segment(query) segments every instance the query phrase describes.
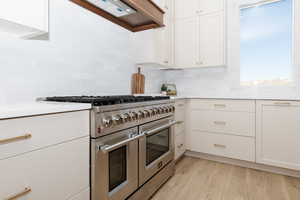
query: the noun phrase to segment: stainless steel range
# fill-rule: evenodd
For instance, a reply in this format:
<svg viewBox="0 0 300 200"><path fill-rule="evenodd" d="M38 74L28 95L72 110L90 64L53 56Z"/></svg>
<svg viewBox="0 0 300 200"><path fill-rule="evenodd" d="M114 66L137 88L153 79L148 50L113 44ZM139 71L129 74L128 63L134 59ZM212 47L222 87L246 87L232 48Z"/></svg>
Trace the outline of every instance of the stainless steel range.
<svg viewBox="0 0 300 200"><path fill-rule="evenodd" d="M133 96L88 97L83 95L82 97L50 97L45 99L49 101L92 103L93 107L91 114L91 193L92 200L146 200L150 198L156 190L174 174L174 142L173 138L175 121L174 120L174 102L167 97Z"/></svg>

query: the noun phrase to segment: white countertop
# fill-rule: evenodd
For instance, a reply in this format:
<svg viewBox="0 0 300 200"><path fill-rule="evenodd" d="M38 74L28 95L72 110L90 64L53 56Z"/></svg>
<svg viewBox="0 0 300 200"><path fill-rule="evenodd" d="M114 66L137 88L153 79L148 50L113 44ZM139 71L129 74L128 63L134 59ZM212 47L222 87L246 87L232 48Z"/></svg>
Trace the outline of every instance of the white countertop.
<svg viewBox="0 0 300 200"><path fill-rule="evenodd" d="M266 100L283 101L300 101L300 98L261 98L243 97L212 97L194 96L171 96L171 99L177 100L184 99L212 99L229 100Z"/></svg>
<svg viewBox="0 0 300 200"><path fill-rule="evenodd" d="M20 104L10 105L0 105L0 119L5 119L21 117L40 115L67 112L83 110L87 110L91 109L91 104L75 103L70 103L50 102L46 102L40 101L42 102L36 102Z"/></svg>

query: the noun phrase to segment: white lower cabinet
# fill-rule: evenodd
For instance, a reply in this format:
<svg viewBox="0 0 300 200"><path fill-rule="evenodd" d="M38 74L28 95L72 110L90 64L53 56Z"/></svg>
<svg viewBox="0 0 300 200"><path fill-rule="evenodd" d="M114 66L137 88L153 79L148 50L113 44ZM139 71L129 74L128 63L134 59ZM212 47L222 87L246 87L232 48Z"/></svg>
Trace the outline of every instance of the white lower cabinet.
<svg viewBox="0 0 300 200"><path fill-rule="evenodd" d="M221 156L225 157L254 162L255 160L255 140L254 138L239 136L221 134L217 134L205 132L192 131L191 136L190 134L191 139L189 145L189 149L193 151L198 152Z"/></svg>
<svg viewBox="0 0 300 200"><path fill-rule="evenodd" d="M256 144L257 148L256 154L258 163L274 166L296 170L300 170L300 125L299 121L300 117L300 102L296 101L257 101L257 128L256 132L257 136Z"/></svg>
<svg viewBox="0 0 300 200"><path fill-rule="evenodd" d="M191 151L203 153L225 157L242 160L255 162L255 101L249 100L235 100L193 99L188 102L187 117L187 135L186 139L187 145L187 149Z"/></svg>
<svg viewBox="0 0 300 200"><path fill-rule="evenodd" d="M22 194L26 189L26 188L32 190L22 196L18 199L23 200L65 200L69 199L84 189L89 187L89 136L83 138L46 148L3 160L0 161L0 170L1 174L0 183L0 199L6 199L18 194ZM89 199L83 197L89 195L83 193L82 198L78 196L78 199L87 200Z"/></svg>

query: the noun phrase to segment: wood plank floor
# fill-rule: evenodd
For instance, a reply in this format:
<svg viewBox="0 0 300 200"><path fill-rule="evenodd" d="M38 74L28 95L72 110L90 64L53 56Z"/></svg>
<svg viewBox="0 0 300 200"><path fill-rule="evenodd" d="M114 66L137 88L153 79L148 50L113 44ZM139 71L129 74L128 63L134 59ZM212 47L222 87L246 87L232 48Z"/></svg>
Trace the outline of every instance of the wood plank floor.
<svg viewBox="0 0 300 200"><path fill-rule="evenodd" d="M153 196L152 200L300 200L300 179L251 169L231 165L195 158L185 157L176 165L176 174Z"/></svg>

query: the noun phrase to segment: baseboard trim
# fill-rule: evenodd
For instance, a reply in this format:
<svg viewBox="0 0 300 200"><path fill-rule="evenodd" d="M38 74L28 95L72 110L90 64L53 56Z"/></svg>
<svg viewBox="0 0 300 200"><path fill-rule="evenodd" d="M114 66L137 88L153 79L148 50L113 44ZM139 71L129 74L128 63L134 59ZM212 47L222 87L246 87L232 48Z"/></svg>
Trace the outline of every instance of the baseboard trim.
<svg viewBox="0 0 300 200"><path fill-rule="evenodd" d="M239 166L254 169L269 172L277 174L295 177L300 178L300 171L293 170L276 167L260 164L247 161L245 161L218 156L202 153L190 151L186 151L188 152L185 152L185 156L194 157L209 160L224 163Z"/></svg>

